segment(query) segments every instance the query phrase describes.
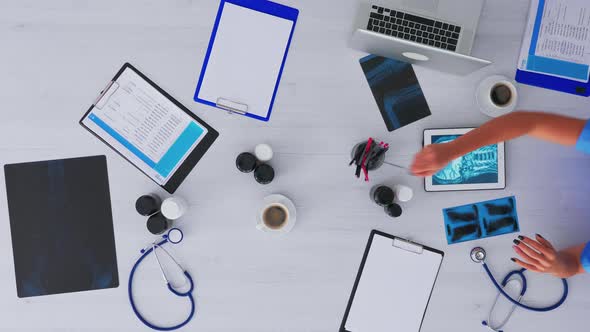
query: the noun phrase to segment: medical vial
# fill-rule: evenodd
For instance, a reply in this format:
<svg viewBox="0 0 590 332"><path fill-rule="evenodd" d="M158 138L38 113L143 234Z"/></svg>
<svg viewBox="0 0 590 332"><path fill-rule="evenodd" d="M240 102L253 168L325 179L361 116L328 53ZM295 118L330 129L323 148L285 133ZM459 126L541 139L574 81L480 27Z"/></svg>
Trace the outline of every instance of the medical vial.
<svg viewBox="0 0 590 332"><path fill-rule="evenodd" d="M257 182L261 184L268 184L272 182L275 176L275 172L274 170L270 165L266 164L262 164L257 167L256 168L254 172L254 177Z"/></svg>
<svg viewBox="0 0 590 332"><path fill-rule="evenodd" d="M395 197L394 192L391 188L383 185L379 185L372 188L370 192L370 196L373 201L380 206L384 207L388 205L393 203Z"/></svg>
<svg viewBox="0 0 590 332"><path fill-rule="evenodd" d="M394 218L400 217L402 214L402 208L397 204L393 203L389 205L384 207L384 209L387 215Z"/></svg>
<svg viewBox="0 0 590 332"><path fill-rule="evenodd" d="M159 197L153 194L147 194L149 195L144 195L140 197L136 200L135 206L136 210L140 215L144 216L148 216L152 215L160 210L160 203L161 201Z"/></svg>
<svg viewBox="0 0 590 332"><path fill-rule="evenodd" d="M146 225L150 233L157 235L163 234L165 231L171 227L172 222L165 217L164 216L161 212L157 212L149 217Z"/></svg>
<svg viewBox="0 0 590 332"><path fill-rule="evenodd" d="M249 173L255 170L257 163L257 159L252 153L246 152L239 154L236 160L236 166L241 172L245 173Z"/></svg>

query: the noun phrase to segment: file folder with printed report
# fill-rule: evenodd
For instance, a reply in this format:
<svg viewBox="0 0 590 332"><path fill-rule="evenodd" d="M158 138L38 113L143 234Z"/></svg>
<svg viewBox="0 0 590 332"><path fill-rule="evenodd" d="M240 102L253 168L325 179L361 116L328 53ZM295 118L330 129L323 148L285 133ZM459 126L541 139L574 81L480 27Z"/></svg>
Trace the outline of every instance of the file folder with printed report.
<svg viewBox="0 0 590 332"><path fill-rule="evenodd" d="M222 0L220 5L194 97L195 101L263 121L269 120L285 63L299 12L296 9L265 0Z"/></svg>
<svg viewBox="0 0 590 332"><path fill-rule="evenodd" d="M588 97L590 93L589 75L590 71L590 3L586 0L531 0L531 5L520 54L515 80L521 83Z"/></svg>
<svg viewBox="0 0 590 332"><path fill-rule="evenodd" d="M444 256L443 252L397 237L379 231L373 230L370 235L351 295L340 328L340 332L389 332L393 331L416 332L420 331L433 288Z"/></svg>

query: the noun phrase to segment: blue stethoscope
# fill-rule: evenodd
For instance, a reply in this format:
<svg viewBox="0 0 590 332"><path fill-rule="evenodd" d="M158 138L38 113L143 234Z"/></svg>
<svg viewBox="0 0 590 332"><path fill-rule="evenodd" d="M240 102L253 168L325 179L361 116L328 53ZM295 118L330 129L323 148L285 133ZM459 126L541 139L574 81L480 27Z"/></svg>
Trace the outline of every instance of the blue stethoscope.
<svg viewBox="0 0 590 332"><path fill-rule="evenodd" d="M527 269L514 270L506 275L501 284L497 282L486 263L485 264L486 253L484 249L480 247L472 248L470 255L472 260L477 263L481 263L488 276L499 292L491 308L487 321L483 320L482 324L493 331L502 332L501 328L506 324L517 306L529 310L539 312L545 312L554 310L561 306L565 301L568 295L568 284L566 279L561 279L563 283L563 295L555 304L545 307L533 307L522 303L521 301L527 289L527 282L524 273ZM514 305L502 322L494 326L491 323L491 315L501 294ZM513 298L503 290L510 283L516 283L520 284L520 292L517 299Z"/></svg>
<svg viewBox="0 0 590 332"><path fill-rule="evenodd" d="M177 244L181 242L183 238L183 234L181 230L177 228L171 228L168 233L162 236L163 240L159 242L154 242L146 249L141 250L141 255L132 268L130 273L128 285L128 294L130 303L133 310L138 319L149 328L160 331L169 331L178 329L186 325L193 318L195 311L195 302L192 293L194 289L194 284L191 276L166 249L161 246L168 242L173 244ZM138 310L133 299L132 286L134 275L139 264L152 252L153 252L162 273L162 275L170 292L180 297L187 297L191 304L191 308L189 316L182 322L174 326L162 327L149 322ZM156 249L161 249L177 266L180 270L184 271L184 274L190 286L187 292L180 292L170 283L159 259Z"/></svg>

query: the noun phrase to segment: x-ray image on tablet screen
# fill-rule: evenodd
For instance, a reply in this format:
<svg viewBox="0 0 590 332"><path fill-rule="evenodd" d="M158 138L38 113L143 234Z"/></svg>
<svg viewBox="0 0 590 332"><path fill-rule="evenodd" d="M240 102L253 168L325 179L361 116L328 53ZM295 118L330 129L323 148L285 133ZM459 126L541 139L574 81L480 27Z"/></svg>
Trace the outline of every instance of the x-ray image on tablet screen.
<svg viewBox="0 0 590 332"><path fill-rule="evenodd" d="M464 184L487 183L496 183L498 180L498 149L496 144L492 145L486 146L465 155L455 160L449 164L443 169L434 175L432 181L433 185ZM461 136L459 135L437 135L432 137L432 144L437 144L450 142Z"/></svg>
<svg viewBox="0 0 590 332"><path fill-rule="evenodd" d="M454 160L441 170L425 180L426 191L472 190L491 189L500 189L505 188L504 142L480 148ZM443 144L451 142L466 133L473 128L465 129L436 129L426 130L424 134L424 139L425 145L434 144Z"/></svg>

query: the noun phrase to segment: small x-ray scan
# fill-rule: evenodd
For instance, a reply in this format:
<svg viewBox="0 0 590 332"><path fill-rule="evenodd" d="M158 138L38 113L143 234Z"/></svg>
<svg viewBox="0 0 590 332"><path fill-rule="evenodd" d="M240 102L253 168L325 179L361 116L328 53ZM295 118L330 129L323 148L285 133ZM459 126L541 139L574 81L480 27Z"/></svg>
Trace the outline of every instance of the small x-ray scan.
<svg viewBox="0 0 590 332"><path fill-rule="evenodd" d="M519 231L519 226L516 208L516 198L512 196L488 201L480 202L449 208L443 210L443 216L445 224L445 230L448 244L452 244L462 242L511 233Z"/></svg>
<svg viewBox="0 0 590 332"><path fill-rule="evenodd" d="M425 185L426 191L445 191L468 190L499 189L505 188L505 174L504 143L500 143L480 148L454 160L437 173L432 176L425 179ZM468 128L466 129L429 129L424 131L424 145L437 144L445 144L451 142L474 128Z"/></svg>

